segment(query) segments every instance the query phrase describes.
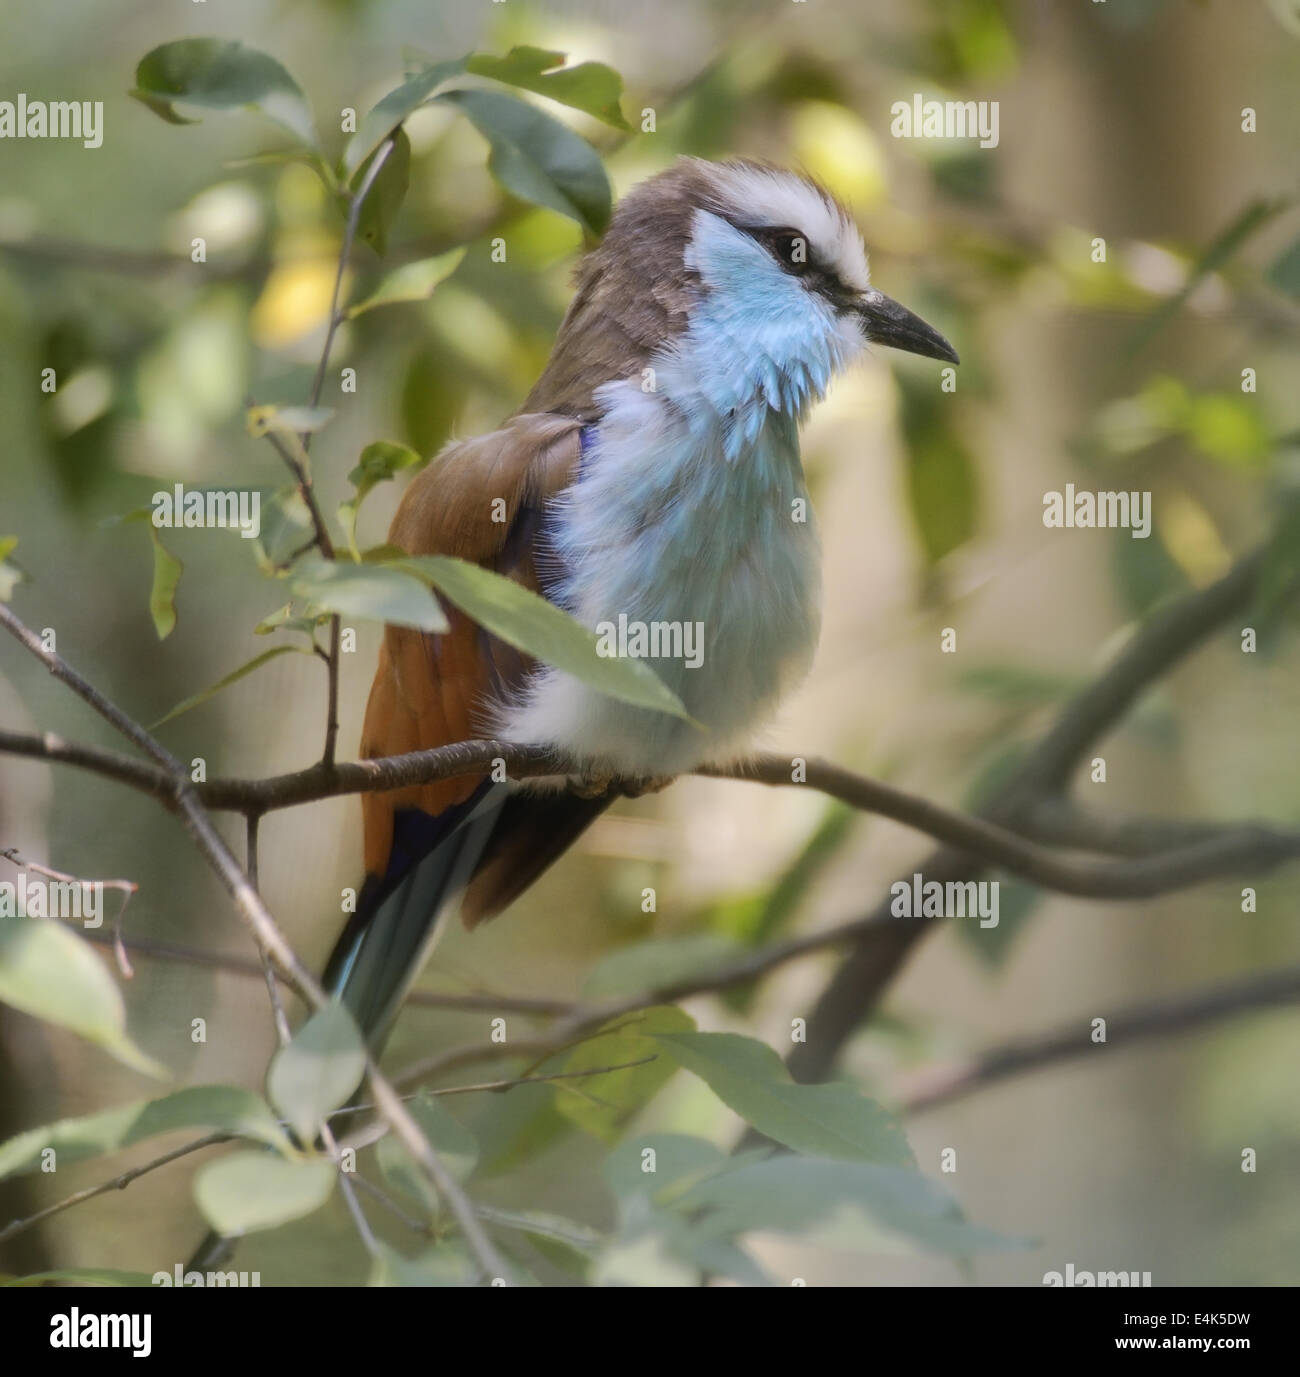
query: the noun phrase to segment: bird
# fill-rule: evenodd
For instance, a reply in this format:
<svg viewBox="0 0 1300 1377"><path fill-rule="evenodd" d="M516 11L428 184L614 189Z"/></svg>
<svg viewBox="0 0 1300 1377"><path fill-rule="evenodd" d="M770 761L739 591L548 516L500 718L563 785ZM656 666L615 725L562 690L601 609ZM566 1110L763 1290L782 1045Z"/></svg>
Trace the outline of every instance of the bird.
<svg viewBox="0 0 1300 1377"><path fill-rule="evenodd" d="M616 798L659 788L684 772L735 760L810 666L821 622L820 553L800 459L799 426L833 379L872 343L955 364L959 356L941 333L871 285L864 240L848 211L826 188L802 173L745 158L716 162L683 156L622 197L603 237L578 262L572 298L543 371L519 411L491 433L451 442L408 484L392 522L388 542L412 555L452 555L507 576L564 609L586 627L699 628L699 646L687 657L676 633L648 643L648 662L685 705L688 719L617 700L500 642L453 607L441 634L387 624L361 730L361 756L372 759L488 736L548 748L575 768L563 778L511 781L480 774L363 795L365 882L324 970L323 986L349 1010L373 1053L381 1051L401 1005L453 911L471 928L514 902Z"/></svg>

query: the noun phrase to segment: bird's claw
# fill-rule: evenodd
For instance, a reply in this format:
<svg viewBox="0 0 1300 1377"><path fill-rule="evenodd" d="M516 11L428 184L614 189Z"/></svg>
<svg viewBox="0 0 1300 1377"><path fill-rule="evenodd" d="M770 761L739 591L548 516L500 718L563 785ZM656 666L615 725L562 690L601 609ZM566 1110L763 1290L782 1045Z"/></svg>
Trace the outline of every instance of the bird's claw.
<svg viewBox="0 0 1300 1377"><path fill-rule="evenodd" d="M567 776L566 786L569 792L580 798L593 799L608 796L620 796L635 798L660 791L673 781L673 776L656 776L632 778L615 776L611 773L589 773Z"/></svg>
<svg viewBox="0 0 1300 1377"><path fill-rule="evenodd" d="M627 797L634 798L659 792L673 782L673 776L651 776L642 778L626 779L619 782L620 791Z"/></svg>
<svg viewBox="0 0 1300 1377"><path fill-rule="evenodd" d="M612 774L604 773L590 773L592 774L572 775L567 777L566 786L569 792L580 798L593 799L604 796L609 790L614 778Z"/></svg>

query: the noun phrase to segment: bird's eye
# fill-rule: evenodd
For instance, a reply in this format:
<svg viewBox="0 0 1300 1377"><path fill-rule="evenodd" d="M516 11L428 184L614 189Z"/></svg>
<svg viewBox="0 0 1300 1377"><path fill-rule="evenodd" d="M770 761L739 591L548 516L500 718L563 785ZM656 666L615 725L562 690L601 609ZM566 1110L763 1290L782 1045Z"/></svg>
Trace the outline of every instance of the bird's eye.
<svg viewBox="0 0 1300 1377"><path fill-rule="evenodd" d="M810 265L810 259L807 240L799 231L791 229L783 229L774 232L771 238L772 250L782 264L796 274L804 273Z"/></svg>

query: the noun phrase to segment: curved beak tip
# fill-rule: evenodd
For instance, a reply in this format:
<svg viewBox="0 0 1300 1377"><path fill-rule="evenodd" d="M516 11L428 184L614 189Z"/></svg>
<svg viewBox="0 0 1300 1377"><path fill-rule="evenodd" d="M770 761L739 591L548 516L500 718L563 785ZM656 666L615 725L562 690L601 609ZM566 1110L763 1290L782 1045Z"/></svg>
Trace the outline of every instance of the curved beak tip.
<svg viewBox="0 0 1300 1377"><path fill-rule="evenodd" d="M873 288L862 294L857 305L860 326L865 337L871 342L955 364L961 363L957 352L945 337L922 319L891 298Z"/></svg>

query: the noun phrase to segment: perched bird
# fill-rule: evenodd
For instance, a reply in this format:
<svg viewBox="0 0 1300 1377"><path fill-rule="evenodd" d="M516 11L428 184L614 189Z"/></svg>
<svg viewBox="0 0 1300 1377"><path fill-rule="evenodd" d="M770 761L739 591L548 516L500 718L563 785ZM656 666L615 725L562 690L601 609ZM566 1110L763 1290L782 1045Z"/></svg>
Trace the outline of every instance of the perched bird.
<svg viewBox="0 0 1300 1377"><path fill-rule="evenodd" d="M408 486L388 539L411 554L454 554L537 590L593 630L603 625L698 627L700 644L689 658L667 634L649 662L683 701L694 722L619 702L502 644L454 609L441 636L389 625L364 719L362 756L380 757L488 735L551 747L580 766L569 781L495 783L489 776L449 780L364 796L366 884L324 974L378 1051L447 911L459 900L470 926L509 905L614 800L702 765L736 758L750 734L810 664L819 631L819 552L801 469L797 428L833 378L869 341L956 364L958 356L940 333L870 285L864 242L847 213L828 192L798 174L753 162L682 159L623 198L603 239L579 264L577 287L546 368L519 412L492 434L452 443Z"/></svg>

